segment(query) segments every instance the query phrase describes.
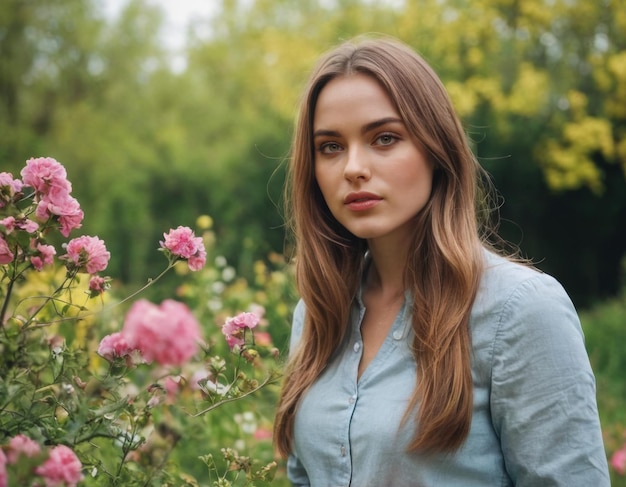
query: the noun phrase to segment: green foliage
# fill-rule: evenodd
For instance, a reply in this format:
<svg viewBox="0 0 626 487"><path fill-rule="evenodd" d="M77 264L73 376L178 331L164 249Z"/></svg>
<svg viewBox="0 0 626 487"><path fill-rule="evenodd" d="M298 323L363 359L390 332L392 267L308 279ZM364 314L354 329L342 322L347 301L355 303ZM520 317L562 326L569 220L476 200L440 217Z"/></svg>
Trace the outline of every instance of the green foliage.
<svg viewBox="0 0 626 487"><path fill-rule="evenodd" d="M66 235L80 226L82 218L66 220L77 213L63 166L48 158L27 161L21 181L4 172L0 184L0 450L0 478L14 485L35 487L43 482L52 484L61 469L66 472L62 485L136 486L143 485L261 485L272 480L278 467L271 450L271 420L281 372L280 351L273 345L272 334L285 338L293 299L287 267L274 258L275 264L255 263L256 280L251 287L213 249L215 241L208 215L197 219L204 236L197 238L190 228L169 232L160 248L168 262L165 270L122 301L109 291L110 278L99 275L108 265L109 253L101 240L83 235L54 248L52 236ZM188 305L167 300L159 308L145 300L137 301L125 317L122 305L158 282L170 270L192 282L179 288L177 297ZM133 343L129 322L142 327ZM209 418L219 409L226 411L217 422ZM257 436L255 442L244 442L243 433ZM245 405L255 397L260 405ZM238 453L243 448L259 456ZM216 263L205 268L206 257ZM67 461L56 459L63 451ZM221 461L213 459L222 450ZM31 443L27 450L19 444Z"/></svg>
<svg viewBox="0 0 626 487"><path fill-rule="evenodd" d="M626 341L626 294L622 293L620 296L597 305L580 315L586 339L586 343L592 365L596 376L598 403L604 433L606 452L610 456L626 443L626 383L624 379L624 370L626 370L626 351L623 345ZM616 472L612 470L612 486L626 486L626 477L618 476Z"/></svg>
<svg viewBox="0 0 626 487"><path fill-rule="evenodd" d="M276 467L269 438L264 435L255 440L254 434L270 431L280 366L278 351L273 349L268 327L279 336L286 332L285 299L290 294L286 276L279 270L273 271L275 285L265 281L263 289L248 287L246 283L229 274L230 285L223 283L224 269L209 266L196 277L197 281L181 291L179 298L189 297L203 326L207 344L200 361L179 369L130 367L122 359L108 363L93 352L100 338L119 327L122 319L108 298L106 313L89 306L87 315L68 316L66 309L54 308L37 316L38 327L25 328L11 306L11 316L2 328L0 372L0 433L3 440L22 433L43 444L64 444L72 447L82 462L86 476L83 485L211 485L221 479L220 485L266 485L275 475ZM239 353L232 353L224 343L220 326L225 316L260 302L267 306L264 322ZM28 299L31 292L48 284L48 279L44 273L30 276L16 294L17 302ZM200 282L211 283L210 292L204 295L211 303L195 301L193 291ZM195 385L194 373L206 366L210 378ZM79 296L85 292L85 286L73 288L72 294ZM270 323L269 316L282 316L282 320ZM243 449L250 453L244 458L237 452ZM223 447L227 456L219 454ZM256 400L245 399L253 394Z"/></svg>
<svg viewBox="0 0 626 487"><path fill-rule="evenodd" d="M340 40L371 31L397 36L421 52L443 78L480 157L504 197L502 233L564 282L578 304L587 305L597 298L618 292L617 267L626 247L626 235L614 222L626 219L625 141L626 83L624 64L626 18L617 1L555 1L547 9L542 0L507 3L494 0L428 1L346 0L332 2L269 0L221 2L212 18L194 20L189 27L186 68L174 72L159 37L164 14L147 0L129 0L118 18L108 19L96 0L64 0L48 3L9 0L2 5L0 47L0 153L5 161L20 161L43 152L70 163L67 168L81 184L75 191L89 217L84 230L106 240L114 253L109 272L125 283L142 283L157 264L152 244L172 221L190 226L197 214L214 215L218 248L245 278L252 278L254 261L282 248L281 190L297 100L307 74L319 54ZM571 266L574 258L583 265Z"/></svg>

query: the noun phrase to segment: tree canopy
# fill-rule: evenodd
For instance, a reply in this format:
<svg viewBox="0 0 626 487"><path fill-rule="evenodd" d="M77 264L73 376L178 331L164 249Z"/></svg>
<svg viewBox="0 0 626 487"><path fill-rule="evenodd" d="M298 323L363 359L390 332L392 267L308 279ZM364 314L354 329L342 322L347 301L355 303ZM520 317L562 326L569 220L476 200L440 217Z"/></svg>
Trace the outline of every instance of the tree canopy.
<svg viewBox="0 0 626 487"><path fill-rule="evenodd" d="M208 213L214 220L218 249L245 274L270 251L282 251L284 235L280 208L284 163L287 158L299 92L317 56L338 42L366 32L394 35L417 49L441 76L465 124L476 153L503 196L501 233L563 282L578 304L588 304L594 299L615 293L621 282L626 241L626 14L620 0L328 0L221 0L212 18L196 19L188 26L185 69L173 70L159 35L165 13L146 0L128 0L119 18L108 19L97 0L57 0L53 2L6 0L0 6L0 158L3 170L17 171L30 156L53 156L65 165L85 214L84 230L103 237L117 259L109 265L114 277L136 282L150 275L152 244L171 225L193 225L197 216Z"/></svg>

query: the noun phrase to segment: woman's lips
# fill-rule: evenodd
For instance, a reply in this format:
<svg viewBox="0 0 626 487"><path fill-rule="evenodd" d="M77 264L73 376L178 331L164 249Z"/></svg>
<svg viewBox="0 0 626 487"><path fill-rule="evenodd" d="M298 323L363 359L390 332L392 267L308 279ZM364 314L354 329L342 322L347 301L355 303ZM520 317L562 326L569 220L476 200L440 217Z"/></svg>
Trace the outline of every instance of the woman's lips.
<svg viewBox="0 0 626 487"><path fill-rule="evenodd" d="M357 211L363 211L368 210L374 207L379 204L382 199L381 197L375 194L366 192L357 192L353 193L349 193L344 199L344 203L350 210Z"/></svg>

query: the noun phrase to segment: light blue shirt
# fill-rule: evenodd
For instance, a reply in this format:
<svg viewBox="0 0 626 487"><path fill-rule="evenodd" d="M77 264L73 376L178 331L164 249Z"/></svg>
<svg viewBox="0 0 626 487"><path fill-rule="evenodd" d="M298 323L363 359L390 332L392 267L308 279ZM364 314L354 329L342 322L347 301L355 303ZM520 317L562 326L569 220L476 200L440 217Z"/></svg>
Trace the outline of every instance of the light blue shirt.
<svg viewBox="0 0 626 487"><path fill-rule="evenodd" d="M472 340L473 412L470 433L462 447L453 454L429 456L405 452L414 432L415 422L400 424L416 381L416 366L409 348L412 338L409 307L406 300L381 348L358 380L357 373L363 346L359 327L365 311L360 295L355 301L348 333L326 368L302 399L296 414L294 428L294 451L288 460L288 476L294 485L317 487L488 487L525 486L602 487L610 485L595 397L595 382L584 345L584 339L576 312L562 285L549 276L486 252L486 267L471 314L470 325ZM303 327L305 308L301 301L295 309L291 345L296 346Z"/></svg>

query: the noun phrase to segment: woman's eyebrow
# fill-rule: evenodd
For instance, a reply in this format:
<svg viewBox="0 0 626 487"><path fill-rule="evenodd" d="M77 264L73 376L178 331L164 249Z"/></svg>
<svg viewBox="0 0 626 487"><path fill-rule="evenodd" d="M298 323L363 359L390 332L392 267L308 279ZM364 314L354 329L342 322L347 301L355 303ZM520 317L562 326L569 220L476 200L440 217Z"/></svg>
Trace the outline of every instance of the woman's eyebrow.
<svg viewBox="0 0 626 487"><path fill-rule="evenodd" d="M403 120L399 118L395 117L387 117L371 122L365 125L360 131L364 134L370 131L385 125L395 123L404 124Z"/></svg>
<svg viewBox="0 0 626 487"><path fill-rule="evenodd" d="M386 117L381 119L370 122L363 126L360 133L364 134L377 128L388 124L395 123L404 124L403 120L399 118L395 117ZM314 131L313 138L324 136L335 137L339 137L340 133L334 130L319 129Z"/></svg>
<svg viewBox="0 0 626 487"><path fill-rule="evenodd" d="M332 130L319 129L313 132L313 138L326 136L331 137L338 137L340 136L339 132Z"/></svg>

